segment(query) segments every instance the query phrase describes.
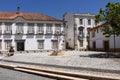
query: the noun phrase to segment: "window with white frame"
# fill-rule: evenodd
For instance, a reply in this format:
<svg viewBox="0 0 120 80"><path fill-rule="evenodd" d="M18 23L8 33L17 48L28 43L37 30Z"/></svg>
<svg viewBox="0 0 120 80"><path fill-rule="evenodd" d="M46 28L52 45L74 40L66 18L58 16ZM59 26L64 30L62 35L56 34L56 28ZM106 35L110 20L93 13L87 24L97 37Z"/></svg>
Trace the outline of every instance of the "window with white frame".
<svg viewBox="0 0 120 80"><path fill-rule="evenodd" d="M38 24L37 31L38 29L38 33L43 33L44 31L44 29L43 24Z"/></svg>
<svg viewBox="0 0 120 80"><path fill-rule="evenodd" d="M9 24L7 24L5 28L5 33L11 33L11 25Z"/></svg>
<svg viewBox="0 0 120 80"><path fill-rule="evenodd" d="M17 24L17 33L23 33L23 24Z"/></svg>
<svg viewBox="0 0 120 80"><path fill-rule="evenodd" d="M88 25L91 25L91 19L88 19Z"/></svg>
<svg viewBox="0 0 120 80"><path fill-rule="evenodd" d="M34 33L34 24L28 24L28 33L31 33L29 34Z"/></svg>
<svg viewBox="0 0 120 80"><path fill-rule="evenodd" d="M81 26L83 23L83 19L79 19L80 21L79 20Z"/></svg>
<svg viewBox="0 0 120 80"><path fill-rule="evenodd" d="M52 24L48 24L47 27L46 31L48 32L46 33L52 33Z"/></svg>
<svg viewBox="0 0 120 80"><path fill-rule="evenodd" d="M61 32L61 24L55 24L55 31L57 31Z"/></svg>
<svg viewBox="0 0 120 80"><path fill-rule="evenodd" d="M5 41L5 49L9 50L11 46L11 41Z"/></svg>
<svg viewBox="0 0 120 80"><path fill-rule="evenodd" d="M79 42L79 46L82 47L83 47L83 40L80 40Z"/></svg>
<svg viewBox="0 0 120 80"><path fill-rule="evenodd" d="M57 49L57 40L53 40L55 41L52 41L52 49Z"/></svg>
<svg viewBox="0 0 120 80"><path fill-rule="evenodd" d="M42 40L38 40L38 49L44 49L44 41Z"/></svg>

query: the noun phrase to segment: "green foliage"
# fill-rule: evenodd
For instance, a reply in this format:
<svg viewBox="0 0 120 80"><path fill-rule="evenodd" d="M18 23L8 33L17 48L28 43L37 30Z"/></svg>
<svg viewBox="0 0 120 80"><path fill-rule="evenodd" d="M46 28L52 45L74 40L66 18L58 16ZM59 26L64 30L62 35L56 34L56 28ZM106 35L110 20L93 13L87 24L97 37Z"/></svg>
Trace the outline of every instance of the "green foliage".
<svg viewBox="0 0 120 80"><path fill-rule="evenodd" d="M106 4L106 8L104 11L101 7L100 10L99 14L96 15L96 21L97 23L101 21L104 23L106 23L110 24L111 28L110 26L109 30L106 31L106 28L103 29L104 33L105 34L109 34L110 36L114 34L116 35L120 35L120 3L119 2L113 3L115 2L109 2Z"/></svg>

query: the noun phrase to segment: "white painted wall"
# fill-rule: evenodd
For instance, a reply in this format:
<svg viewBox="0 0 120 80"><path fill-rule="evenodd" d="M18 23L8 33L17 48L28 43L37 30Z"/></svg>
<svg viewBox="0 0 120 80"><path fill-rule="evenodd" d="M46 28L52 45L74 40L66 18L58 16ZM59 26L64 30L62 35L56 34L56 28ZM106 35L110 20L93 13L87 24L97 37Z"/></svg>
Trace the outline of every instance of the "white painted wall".
<svg viewBox="0 0 120 80"><path fill-rule="evenodd" d="M2 35L1 33L0 38L2 45L1 51L2 49L3 51L6 50L5 47L5 40L8 39L12 40L12 47L13 45L16 51L16 41L14 40L25 40L25 50L39 50L38 48L38 44L37 40L44 40L44 50L52 50L52 41L50 41L56 39L53 37L47 38L44 36L49 36L48 35L46 35L46 26L47 28L46 24L49 23L53 24L52 28L54 32L52 33L55 33L55 26L56 28L55 24L61 24L61 30L64 31L64 29L63 22L49 21L27 21L20 17L17 18L19 18L19 22L20 21L24 24L23 27L23 34L21 35L16 34L16 27L17 29L16 23L18 19L12 20L0 20L2 23L0 26L2 30ZM4 33L5 27L5 22L11 22L12 24L12 34L7 35ZM37 31L37 23L43 23L44 25L44 34L42 35L36 35ZM28 32L28 23L34 23L34 29L35 33L31 35L28 35L27 30ZM64 36L62 36L60 40L61 40L59 44L59 49L60 49L62 50L64 45L63 40L64 40ZM51 34L50 36L54 36L54 34Z"/></svg>
<svg viewBox="0 0 120 80"><path fill-rule="evenodd" d="M75 40L76 39L75 41L77 41L78 47L79 48L80 48L79 43L79 41L77 37L79 35L78 30L79 27L82 26L84 27L84 32L83 30L85 37L83 41L83 47L87 48L85 47L89 44L87 42L87 38L86 38L88 33L87 30L87 28L91 28L95 26L95 15L89 14L76 14L66 13L64 16L65 21L67 21L66 24L66 25L68 28L66 30L67 34L66 38L67 36L67 42L68 42L70 47L73 48L74 48L74 26L75 24L76 28L76 32L77 34L75 36L76 36ZM88 25L88 19L91 19L91 25ZM83 19L83 24L81 25L79 20L82 19ZM69 40L70 38L71 40L72 41Z"/></svg>
<svg viewBox="0 0 120 80"><path fill-rule="evenodd" d="M72 14L67 13L64 17L65 21L67 21L66 24L66 32L65 30L66 34L66 42L68 42L69 46L72 48L74 48L74 15Z"/></svg>
<svg viewBox="0 0 120 80"><path fill-rule="evenodd" d="M93 43L95 40L96 44L96 48L103 48L103 40L109 40L109 42L110 48L114 48L114 39L113 35L109 37L105 37L105 35L103 35L103 30L102 32L101 28L99 28L99 32L98 34L96 29L95 36L96 37L92 37L92 31L90 31L90 46L89 44L90 48L93 48ZM120 48L120 35L118 37L117 35L115 39L116 41L116 48Z"/></svg>

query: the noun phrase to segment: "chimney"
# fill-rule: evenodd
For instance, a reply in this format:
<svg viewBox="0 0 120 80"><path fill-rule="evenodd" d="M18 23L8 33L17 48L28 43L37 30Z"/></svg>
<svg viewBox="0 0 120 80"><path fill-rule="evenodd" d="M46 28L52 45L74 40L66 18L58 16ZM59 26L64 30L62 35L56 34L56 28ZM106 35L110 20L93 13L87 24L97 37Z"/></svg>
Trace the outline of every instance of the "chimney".
<svg viewBox="0 0 120 80"><path fill-rule="evenodd" d="M17 11L16 13L19 14L20 12L20 6L18 4Z"/></svg>

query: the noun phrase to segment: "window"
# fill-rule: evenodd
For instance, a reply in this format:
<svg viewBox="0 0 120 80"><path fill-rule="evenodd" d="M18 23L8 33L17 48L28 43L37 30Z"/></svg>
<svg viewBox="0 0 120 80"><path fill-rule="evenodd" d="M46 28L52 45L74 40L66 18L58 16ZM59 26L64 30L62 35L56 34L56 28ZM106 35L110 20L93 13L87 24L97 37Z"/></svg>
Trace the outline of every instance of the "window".
<svg viewBox="0 0 120 80"><path fill-rule="evenodd" d="M8 51L10 49L11 45L11 41L6 41L5 43L5 47Z"/></svg>
<svg viewBox="0 0 120 80"><path fill-rule="evenodd" d="M91 19L88 19L88 25L91 25Z"/></svg>
<svg viewBox="0 0 120 80"><path fill-rule="evenodd" d="M34 24L29 24L28 29L28 33L32 34L33 32L34 34Z"/></svg>
<svg viewBox="0 0 120 80"><path fill-rule="evenodd" d="M38 24L38 30L37 28L38 32L39 33L43 33L44 31L43 27L44 29L43 24Z"/></svg>
<svg viewBox="0 0 120 80"><path fill-rule="evenodd" d="M21 24L17 24L17 33L23 33L23 25Z"/></svg>
<svg viewBox="0 0 120 80"><path fill-rule="evenodd" d="M82 38L84 37L84 33L83 35L84 26L83 28L82 26L78 28L79 32L79 37Z"/></svg>
<svg viewBox="0 0 120 80"><path fill-rule="evenodd" d="M83 23L83 19L80 19L80 25L84 24Z"/></svg>
<svg viewBox="0 0 120 80"><path fill-rule="evenodd" d="M47 33L52 33L52 24L48 24L47 27L47 31L46 29Z"/></svg>
<svg viewBox="0 0 120 80"><path fill-rule="evenodd" d="M6 25L5 33L11 33L11 25Z"/></svg>
<svg viewBox="0 0 120 80"><path fill-rule="evenodd" d="M56 34L58 30L61 34L61 24L56 24L55 27L55 32Z"/></svg>
<svg viewBox="0 0 120 80"><path fill-rule="evenodd" d="M52 41L52 49L57 49L57 40L53 40L55 41Z"/></svg>
<svg viewBox="0 0 120 80"><path fill-rule="evenodd" d="M44 41L42 40L38 40L38 49L43 49L44 47Z"/></svg>
<svg viewBox="0 0 120 80"><path fill-rule="evenodd" d="M61 24L55 24L55 30L57 31L61 31Z"/></svg>
<svg viewBox="0 0 120 80"><path fill-rule="evenodd" d="M79 46L82 47L83 47L83 40L80 40L79 42Z"/></svg>

